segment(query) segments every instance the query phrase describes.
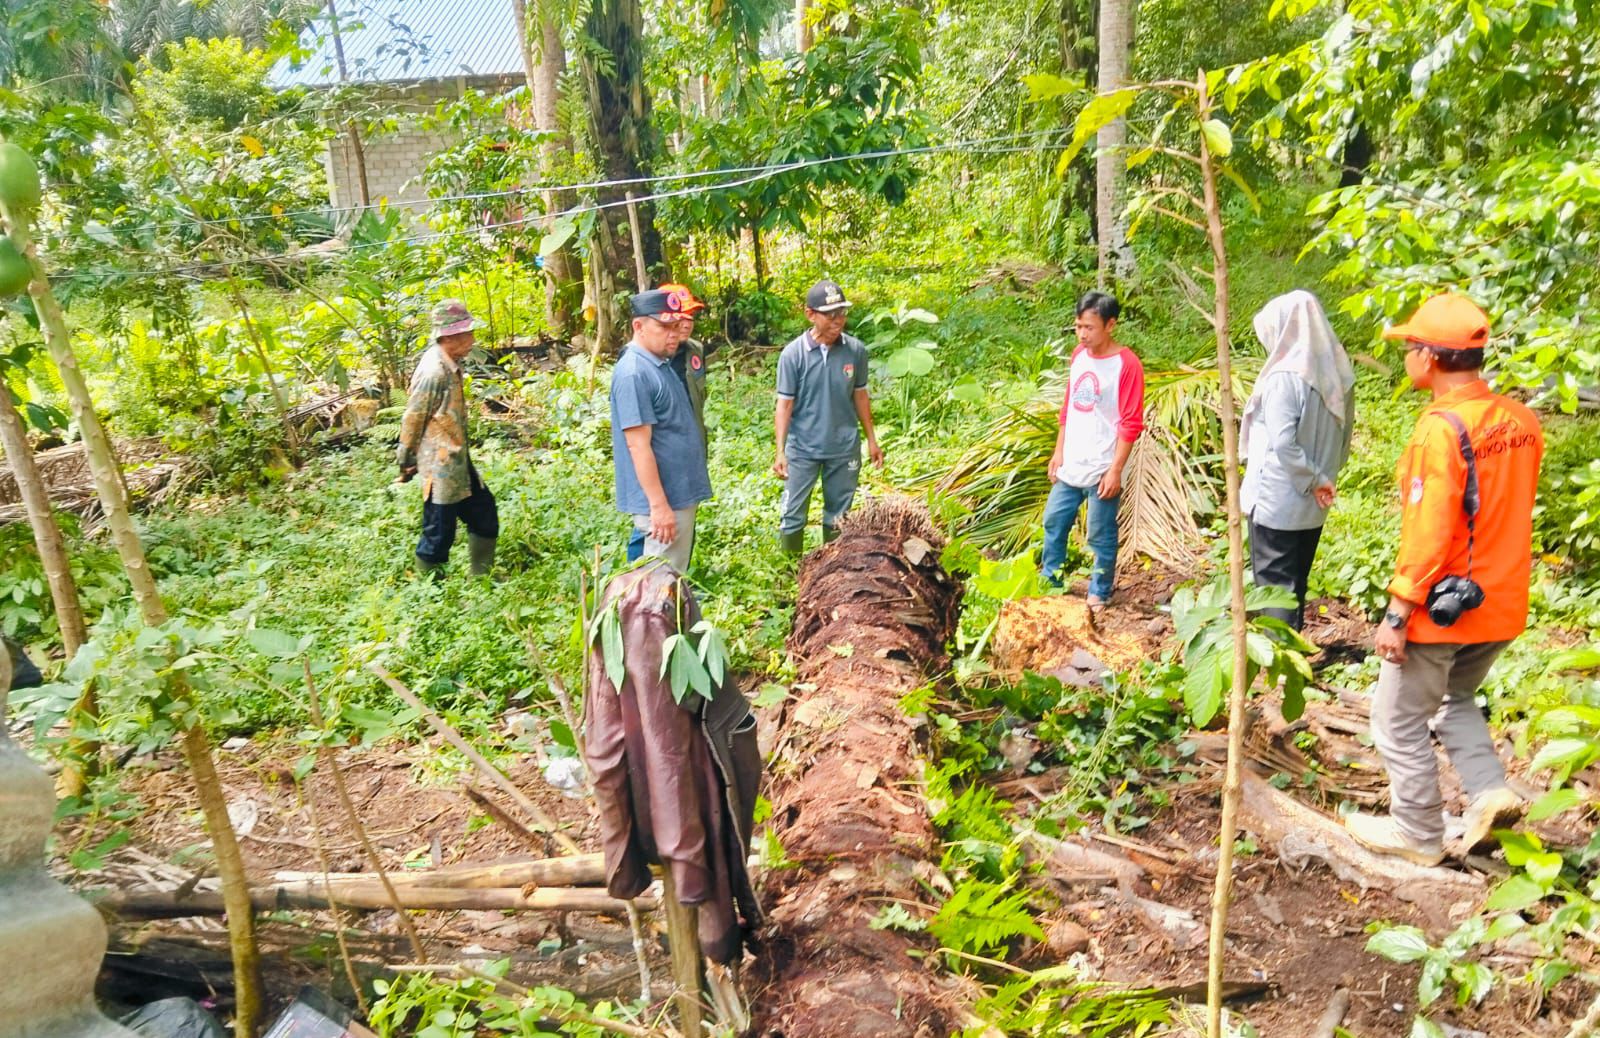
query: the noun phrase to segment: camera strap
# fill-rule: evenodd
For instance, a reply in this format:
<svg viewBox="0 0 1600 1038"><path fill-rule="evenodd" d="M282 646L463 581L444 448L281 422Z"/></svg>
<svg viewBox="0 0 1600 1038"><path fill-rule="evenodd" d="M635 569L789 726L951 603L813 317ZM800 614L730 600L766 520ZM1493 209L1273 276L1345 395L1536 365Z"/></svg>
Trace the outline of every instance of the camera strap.
<svg viewBox="0 0 1600 1038"><path fill-rule="evenodd" d="M1467 549L1467 578L1471 580L1476 517L1481 505L1478 477L1475 460L1475 451L1471 443L1467 427L1458 415L1449 411L1439 411L1439 415L1449 422L1456 432L1459 450L1466 465L1466 479L1463 487L1462 506L1466 518L1468 534Z"/></svg>

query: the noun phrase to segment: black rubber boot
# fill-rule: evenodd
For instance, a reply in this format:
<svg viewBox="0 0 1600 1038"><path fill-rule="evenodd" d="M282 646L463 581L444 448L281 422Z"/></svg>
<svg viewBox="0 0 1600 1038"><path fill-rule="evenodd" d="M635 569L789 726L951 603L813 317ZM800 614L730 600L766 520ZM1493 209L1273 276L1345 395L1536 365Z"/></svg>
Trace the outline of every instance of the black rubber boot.
<svg viewBox="0 0 1600 1038"><path fill-rule="evenodd" d="M822 527L822 539L824 544L829 543L837 539L840 533L838 527L824 524Z"/></svg>
<svg viewBox="0 0 1600 1038"><path fill-rule="evenodd" d="M436 581L444 579L445 563L437 563L426 560L417 555L415 559L419 575L428 577Z"/></svg>
<svg viewBox="0 0 1600 1038"><path fill-rule="evenodd" d="M468 544L471 576L487 575L491 571L495 557L497 538L487 538L468 534Z"/></svg>
<svg viewBox="0 0 1600 1038"><path fill-rule="evenodd" d="M791 555L800 555L804 549L804 529L792 532L780 532L779 537L780 546L783 551Z"/></svg>

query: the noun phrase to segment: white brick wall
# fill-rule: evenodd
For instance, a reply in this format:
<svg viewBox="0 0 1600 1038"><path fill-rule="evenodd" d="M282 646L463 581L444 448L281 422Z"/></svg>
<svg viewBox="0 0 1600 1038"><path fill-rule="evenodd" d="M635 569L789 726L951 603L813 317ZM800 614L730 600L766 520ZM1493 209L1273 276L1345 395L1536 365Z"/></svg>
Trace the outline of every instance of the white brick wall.
<svg viewBox="0 0 1600 1038"><path fill-rule="evenodd" d="M509 89L521 81L516 79L434 80L401 90L386 89L383 98L399 116L399 126L394 132L364 136L362 142L370 199L375 204L386 197L391 205L417 210L425 207L426 191L419 178L431 156L455 143L452 133L420 129L416 113L429 113L439 101L456 98L467 87L491 91ZM324 157L331 203L335 208L360 205L360 194L353 152L347 133L340 133L330 138Z"/></svg>

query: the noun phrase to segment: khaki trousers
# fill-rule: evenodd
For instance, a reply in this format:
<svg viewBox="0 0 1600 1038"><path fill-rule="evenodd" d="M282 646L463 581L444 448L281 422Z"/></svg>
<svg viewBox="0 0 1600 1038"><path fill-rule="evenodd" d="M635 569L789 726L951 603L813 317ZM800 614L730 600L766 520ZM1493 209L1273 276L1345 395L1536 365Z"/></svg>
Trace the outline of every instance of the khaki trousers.
<svg viewBox="0 0 1600 1038"><path fill-rule="evenodd" d="M1443 644L1407 643L1405 663L1382 662L1371 708L1371 735L1390 775L1391 815L1406 834L1419 841L1432 842L1442 838L1445 828L1432 735L1437 735L1470 798L1505 785L1505 773L1475 694L1491 666L1510 641L1470 644Z"/></svg>

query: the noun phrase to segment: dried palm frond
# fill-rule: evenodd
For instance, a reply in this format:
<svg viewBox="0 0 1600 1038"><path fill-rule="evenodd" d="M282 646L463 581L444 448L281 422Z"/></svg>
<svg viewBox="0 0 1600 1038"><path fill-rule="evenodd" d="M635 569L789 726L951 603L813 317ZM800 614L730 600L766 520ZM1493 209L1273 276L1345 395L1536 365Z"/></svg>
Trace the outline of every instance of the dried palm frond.
<svg viewBox="0 0 1600 1038"><path fill-rule="evenodd" d="M1171 565L1184 565L1198 557L1200 539L1191 492L1214 498L1221 432L1216 409L1219 378L1215 367L1186 366L1146 373L1146 435L1141 437L1124 475L1123 543ZM1034 403L1009 409L955 465L927 488L935 494L960 502L963 512L958 531L982 547L1010 556L1026 548L1042 525L1044 505L1050 489L1047 470L1056 439L1063 380L1047 380ZM1235 367L1235 391L1242 399L1247 381L1246 373Z"/></svg>
<svg viewBox="0 0 1600 1038"><path fill-rule="evenodd" d="M1135 444L1124 472L1122 500L1118 516L1120 546L1180 570L1189 571L1202 559L1202 537L1190 501L1184 461L1166 442L1169 434L1159 427L1153 427Z"/></svg>

